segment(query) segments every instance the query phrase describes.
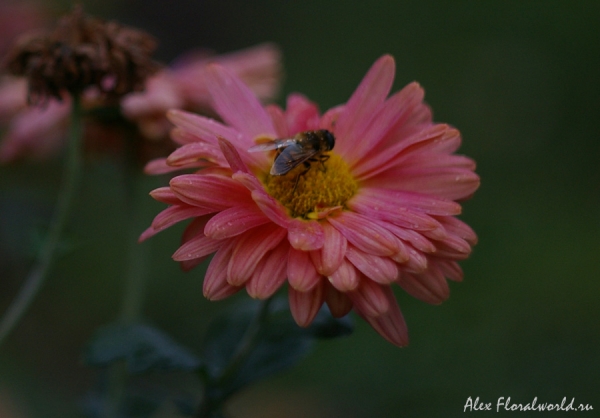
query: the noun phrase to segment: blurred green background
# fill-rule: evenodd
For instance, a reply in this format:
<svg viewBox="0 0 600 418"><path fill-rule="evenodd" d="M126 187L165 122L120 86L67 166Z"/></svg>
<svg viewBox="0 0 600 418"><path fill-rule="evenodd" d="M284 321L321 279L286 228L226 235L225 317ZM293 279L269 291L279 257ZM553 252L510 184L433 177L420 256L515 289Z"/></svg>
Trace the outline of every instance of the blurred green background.
<svg viewBox="0 0 600 418"><path fill-rule="evenodd" d="M394 91L415 79L423 85L436 121L451 123L462 131L463 145L459 152L476 159L482 183L474 198L464 204L462 217L481 238L470 259L463 263L465 282L451 284L451 298L440 306L430 306L397 292L411 335L411 344L402 350L390 345L359 319L353 336L320 344L314 353L292 370L257 384L233 399L228 408L231 418L262 417L434 417L461 416L468 397L494 403L509 395L514 403L571 401L592 405L595 410L582 416L594 416L600 408L600 304L600 137L597 125L600 110L600 1L365 1L125 0L118 2L82 1L87 12L146 29L162 42L156 56L165 62L198 45L223 53L271 40L284 51L285 82L279 104L289 92L302 92L325 109L346 101L373 61L386 52L394 55L398 66ZM96 328L117 318L120 303L126 244L118 235L132 221L122 216L123 184L119 172L112 162L99 160L87 165L68 230L72 246L56 265L39 298L0 351L0 417L79 417L81 400L97 375L81 363L81 350ZM34 234L51 214L60 178L60 161L45 163L21 163L0 168L0 313L5 311L27 271ZM210 303L203 298L201 269L184 274L169 256L178 246L181 228L172 228L146 243L152 252L144 312L148 320L191 348L199 346L207 319L231 302ZM53 3L56 13L69 10L70 2ZM167 183L165 179L149 179L148 189ZM507 416L526 413L473 412L473 414ZM148 198L151 214L164 207ZM188 377L175 375L168 378L181 384Z"/></svg>

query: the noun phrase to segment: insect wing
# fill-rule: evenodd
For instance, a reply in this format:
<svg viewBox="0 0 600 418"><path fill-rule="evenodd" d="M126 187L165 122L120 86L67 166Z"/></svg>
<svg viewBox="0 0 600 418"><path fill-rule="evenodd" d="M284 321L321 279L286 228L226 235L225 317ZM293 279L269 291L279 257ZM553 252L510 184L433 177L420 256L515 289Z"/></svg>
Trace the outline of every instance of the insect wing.
<svg viewBox="0 0 600 418"><path fill-rule="evenodd" d="M258 144L253 146L248 149L248 152L255 152L273 150L284 148L295 143L295 139L278 139L280 140L275 140Z"/></svg>
<svg viewBox="0 0 600 418"><path fill-rule="evenodd" d="M290 171L297 166L317 154L317 150L313 148L305 148L296 142L294 141L292 144L284 148L275 160L270 172L271 175L283 175Z"/></svg>

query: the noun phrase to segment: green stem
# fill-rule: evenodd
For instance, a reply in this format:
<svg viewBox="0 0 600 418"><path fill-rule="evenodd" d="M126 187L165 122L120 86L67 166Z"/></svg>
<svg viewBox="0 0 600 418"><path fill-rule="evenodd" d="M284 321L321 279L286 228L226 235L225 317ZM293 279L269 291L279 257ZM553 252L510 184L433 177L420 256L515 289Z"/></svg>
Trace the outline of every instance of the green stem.
<svg viewBox="0 0 600 418"><path fill-rule="evenodd" d="M207 382L204 389L203 400L197 412L197 418L210 418L222 416L220 410L223 403L229 394L225 394L219 389L227 383L243 366L255 348L260 336L260 332L268 317L269 307L272 297L261 302L259 309L251 321L234 354L228 364L217 378L212 381Z"/></svg>
<svg viewBox="0 0 600 418"><path fill-rule="evenodd" d="M152 207L148 194L152 187L151 183L152 179L140 173L132 173L130 178L131 182L126 197L128 220L128 257L125 286L121 308L121 320L125 323L134 323L140 319L142 312L150 246L148 242L138 244L138 237L151 221Z"/></svg>
<svg viewBox="0 0 600 418"><path fill-rule="evenodd" d="M82 111L79 97L73 97L70 127L68 137L68 149L61 188L58 197L53 217L46 237L35 264L26 279L17 296L0 322L0 345L16 325L28 308L42 286L49 271L65 225L69 214L75 190L80 176L82 165L81 147L83 128Z"/></svg>
<svg viewBox="0 0 600 418"><path fill-rule="evenodd" d="M259 309L249 325L235 353L227 366L216 381L217 385L221 385L233 377L242 366L251 354L255 347L259 339L260 331L265 322L268 315L269 307L272 297L261 302Z"/></svg>
<svg viewBox="0 0 600 418"><path fill-rule="evenodd" d="M125 210L128 224L126 237L128 248L124 288L119 319L121 323L129 325L141 320L143 308L143 298L145 291L145 281L147 274L150 247L149 242L138 244L138 238L140 234L151 222L153 210L148 193L153 187L155 182L154 178L143 175L133 156L132 150L128 148L128 155L125 159L123 172L125 188ZM127 377L127 371L124 363L114 363L109 370L109 380L107 398L103 417L108 418L118 416L125 392ZM134 146L131 142L127 144Z"/></svg>

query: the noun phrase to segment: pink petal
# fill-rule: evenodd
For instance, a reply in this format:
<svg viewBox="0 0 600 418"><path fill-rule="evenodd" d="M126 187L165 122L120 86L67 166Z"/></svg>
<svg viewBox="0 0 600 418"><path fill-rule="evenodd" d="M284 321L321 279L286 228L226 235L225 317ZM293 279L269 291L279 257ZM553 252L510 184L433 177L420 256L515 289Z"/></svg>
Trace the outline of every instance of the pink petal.
<svg viewBox="0 0 600 418"><path fill-rule="evenodd" d="M404 273L399 276L397 283L410 295L427 303L434 304L440 304L449 297L449 287L442 273L437 269L431 266L426 272L419 274Z"/></svg>
<svg viewBox="0 0 600 418"><path fill-rule="evenodd" d="M328 276L330 283L338 290L342 292L347 292L356 289L359 285L360 277L358 272L354 266L348 261L344 258L339 268L335 272Z"/></svg>
<svg viewBox="0 0 600 418"><path fill-rule="evenodd" d="M463 239L473 246L477 244L478 239L475 233L467 224L456 218L452 217L445 217L440 220L445 230L449 233L453 234Z"/></svg>
<svg viewBox="0 0 600 418"><path fill-rule="evenodd" d="M335 132L336 125L340 115L344 112L345 105L339 105L330 109L322 116L319 125L319 129L326 129L332 131L330 132Z"/></svg>
<svg viewBox="0 0 600 418"><path fill-rule="evenodd" d="M404 243L408 243L420 251L426 253L432 253L436 251L436 246L429 240L423 236L421 232L416 231L398 226L388 222L384 221L380 221L376 223L378 223L386 229L393 233L397 237Z"/></svg>
<svg viewBox="0 0 600 418"><path fill-rule="evenodd" d="M200 235L190 240L184 244L173 254L172 258L176 261L185 261L205 257L217 251L223 244L222 242L207 237L203 235Z"/></svg>
<svg viewBox="0 0 600 418"><path fill-rule="evenodd" d="M386 134L394 125L403 123L409 119L413 114L422 104L424 92L418 83L413 82L386 100L375 112L374 118L360 135L360 140L356 142L348 153L347 160L350 166L360 165L364 160L364 156L371 150L376 150L380 145Z"/></svg>
<svg viewBox="0 0 600 418"><path fill-rule="evenodd" d="M287 275L287 267L286 263L289 250L289 245L282 244L276 247L262 259L256 268L252 276L246 283L246 289L249 295L253 298L262 299L266 299L273 295L285 282Z"/></svg>
<svg viewBox="0 0 600 418"><path fill-rule="evenodd" d="M204 137L209 139L209 141L190 132L184 129L175 127L170 132L170 137L175 143L179 145L183 145L200 142L213 145L214 146L216 142L216 137L212 134L208 134Z"/></svg>
<svg viewBox="0 0 600 418"><path fill-rule="evenodd" d="M179 199L191 205L209 207L222 210L239 204L249 202L249 195L246 189L237 182L227 177L217 175L203 174L190 174L177 176L170 181L170 187Z"/></svg>
<svg viewBox="0 0 600 418"><path fill-rule="evenodd" d="M285 228L289 225L290 219L282 205L277 201L270 196L265 193L261 193L257 191L253 191L251 196L261 210L271 221L280 226Z"/></svg>
<svg viewBox="0 0 600 418"><path fill-rule="evenodd" d="M382 288L387 287L378 284L366 278L362 278L360 281L360 285L353 291L347 293L348 297L352 300L355 309L363 315L370 317L376 317L384 314L389 310L390 302Z"/></svg>
<svg viewBox="0 0 600 418"><path fill-rule="evenodd" d="M235 286L239 286L243 284L253 275L254 271L261 260L267 253L280 244L285 237L287 231L272 223L254 228L236 237L232 255L227 270L227 279L229 283Z"/></svg>
<svg viewBox="0 0 600 418"><path fill-rule="evenodd" d="M283 205L267 193L258 179L250 173L244 173L238 172L232 175L233 179L239 182L249 190L251 190L251 196L254 201L267 217L273 222L287 229L291 219Z"/></svg>
<svg viewBox="0 0 600 418"><path fill-rule="evenodd" d="M150 192L150 196L156 200L160 202L165 203L171 205L180 204L182 203L176 196L169 187L160 187Z"/></svg>
<svg viewBox="0 0 600 418"><path fill-rule="evenodd" d="M157 175L169 173L175 171L181 170L181 167L172 167L166 164L166 158L158 158L149 161L145 166L143 170L145 174L152 175Z"/></svg>
<svg viewBox="0 0 600 418"><path fill-rule="evenodd" d="M446 124L434 124L425 126L423 130L427 136L438 129L445 129L443 135L436 140L432 141L425 138L419 135L415 135L408 137L402 151L399 156L403 162L418 154L444 154L448 155L454 153L460 146L462 141L460 133L458 130Z"/></svg>
<svg viewBox="0 0 600 418"><path fill-rule="evenodd" d="M212 119L208 118L192 113L181 110L170 110L167 114L168 119L175 125L183 130L188 132L198 138L213 144L217 145L217 137L223 137L238 144L242 143L242 135L236 130L230 127L224 125Z"/></svg>
<svg viewBox="0 0 600 418"><path fill-rule="evenodd" d="M348 241L361 250L369 254L384 256L388 256L397 253L399 249L397 245L395 237L389 232L373 222L368 218L352 212L344 211L339 216L333 217L329 217L328 220L335 228L343 234Z"/></svg>
<svg viewBox="0 0 600 418"><path fill-rule="evenodd" d="M218 240L235 236L255 227L262 225L270 221L256 205L250 205L236 206L222 211L213 216L211 220L207 223L204 233L207 237Z"/></svg>
<svg viewBox="0 0 600 418"><path fill-rule="evenodd" d="M302 293L307 292L316 286L321 280L321 275L317 272L308 252L297 250L291 247L289 252L287 266L287 276L290 287Z"/></svg>
<svg viewBox="0 0 600 418"><path fill-rule="evenodd" d="M398 138L396 142L390 147L381 150L375 149L366 157L362 159L361 164L354 167L353 170L354 177L360 180L365 180L393 167L399 166L401 161L400 157L403 152L409 153L412 149L418 149L432 143L437 143L445 141L452 141L457 138L460 142L460 136L457 130L451 130L455 135L449 135L449 128L447 125L439 124L427 127L419 131L409 138ZM372 186L377 188L377 182Z"/></svg>
<svg viewBox="0 0 600 418"><path fill-rule="evenodd" d="M398 269L396 263L387 257L380 257L368 254L365 253L349 245L346 255L347 259L360 271L368 278L380 284L389 284L396 280L398 276Z"/></svg>
<svg viewBox="0 0 600 418"><path fill-rule="evenodd" d="M436 252L433 254L437 257L443 258L451 260L462 260L467 259L470 254L470 250L465 252L465 250L459 251L453 248L449 247L446 243L442 242L436 242Z"/></svg>
<svg viewBox="0 0 600 418"><path fill-rule="evenodd" d="M415 106L409 107L408 112L401 118L395 124L377 144L369 155L380 152L385 152L389 149L392 149L397 143L413 137L416 134L433 125L431 108L424 102L420 102ZM460 136L454 149L455 151L460 144ZM447 151L450 153L454 151Z"/></svg>
<svg viewBox="0 0 600 418"><path fill-rule="evenodd" d="M453 261L440 259L436 259L435 263L440 269L445 277L449 279L460 283L463 279L463 272L461 268L457 262Z"/></svg>
<svg viewBox="0 0 600 418"><path fill-rule="evenodd" d="M179 126L171 131L171 138L179 144L202 143L209 145L213 145L221 163L225 161L221 155L218 145L218 138L222 138L230 142L233 148L238 147L244 150L248 149L248 140L239 132L234 129L223 125L211 119L208 119L198 115L177 110L173 110L169 112L170 119ZM244 153L241 159L250 165L260 167L270 164L268 156L263 153Z"/></svg>
<svg viewBox="0 0 600 418"><path fill-rule="evenodd" d="M265 191L264 187L257 177L250 172L237 171L237 172L231 175L232 179L240 183L249 190L253 192L256 191L260 192L268 196L267 192Z"/></svg>
<svg viewBox="0 0 600 418"><path fill-rule="evenodd" d="M383 199L378 196L369 196L361 192L353 197L345 204L352 210L365 216L370 219L377 219L387 221L399 226L410 229L421 230L432 230L441 227L438 221L432 217L420 211L415 211L410 208L404 207L392 200Z"/></svg>
<svg viewBox="0 0 600 418"><path fill-rule="evenodd" d="M209 66L206 78L208 88L216 111L228 124L245 134L247 140L243 145L247 148L253 145L250 139L260 136L276 137L276 132L269 116L251 90L237 77L221 66L214 64Z"/></svg>
<svg viewBox="0 0 600 418"><path fill-rule="evenodd" d="M361 196L371 199L379 205L383 205L389 209L393 209L394 206L410 208L427 214L445 216L461 214L461 206L453 201L436 196L429 195L417 192L410 192L380 188L362 188L360 192Z"/></svg>
<svg viewBox="0 0 600 418"><path fill-rule="evenodd" d="M408 249L409 259L402 265L400 277L402 274L402 272L416 273L418 274L422 273L426 271L428 267L428 261L426 256L421 252L415 249L407 243L406 248Z"/></svg>
<svg viewBox="0 0 600 418"><path fill-rule="evenodd" d="M349 313L353 306L351 301L345 293L341 292L336 289L330 284L328 282L324 282L325 292L325 300L331 312L332 316L336 318L340 318L344 316Z"/></svg>
<svg viewBox="0 0 600 418"><path fill-rule="evenodd" d="M233 295L241 290L244 287L236 287L232 286L227 283L221 283L221 287L213 287L211 290L210 297L206 297L212 301L217 301L222 300L228 297Z"/></svg>
<svg viewBox="0 0 600 418"><path fill-rule="evenodd" d="M311 130L315 130L319 128L319 111L317 105L310 101L300 94L293 94L289 96L288 95L286 112L285 114L288 132L293 136L296 133Z"/></svg>
<svg viewBox="0 0 600 418"><path fill-rule="evenodd" d="M151 227L142 234L139 239L140 242L183 220L193 217L202 216L215 211L213 209L183 205L174 205L160 212L154 219Z"/></svg>
<svg viewBox="0 0 600 418"><path fill-rule="evenodd" d="M208 64L213 62L221 65L237 75L262 99L269 99L273 98L279 87L281 67L279 50L272 44L264 44L223 55L210 56L203 51L194 51L186 55L175 64L175 73L174 77L187 100L195 107L205 108L211 104L206 83L206 73Z"/></svg>
<svg viewBox="0 0 600 418"><path fill-rule="evenodd" d="M476 169L476 163L472 159L462 155L450 154L444 154L427 149L428 150L418 150L403 158L402 163L398 166L404 169L409 168L418 168L439 167L464 169L472 171Z"/></svg>
<svg viewBox="0 0 600 418"><path fill-rule="evenodd" d="M202 257L190 260L179 262L181 270L185 272L187 272L191 270L199 265L209 257L207 255L206 257Z"/></svg>
<svg viewBox="0 0 600 418"><path fill-rule="evenodd" d="M439 227L432 230L420 231L419 232L425 237L429 239L434 240L440 241L446 239L449 235L445 229L441 224Z"/></svg>
<svg viewBox="0 0 600 418"><path fill-rule="evenodd" d="M397 263L401 264L404 263L410 259L410 254L408 246L400 239L398 237L397 241L397 245L399 249L397 253L393 254L390 258Z"/></svg>
<svg viewBox="0 0 600 418"><path fill-rule="evenodd" d="M195 218L185 229L182 236L182 244L178 250L172 256L175 261L187 261L206 257L214 252L223 245L223 243L209 238L204 235L203 231L207 222L211 219L212 215L208 215Z"/></svg>
<svg viewBox="0 0 600 418"><path fill-rule="evenodd" d="M311 251L320 249L324 243L324 233L323 228L319 222L313 220L309 221L295 219L290 221L288 228L288 239L291 245L296 249L306 251Z"/></svg>
<svg viewBox="0 0 600 418"><path fill-rule="evenodd" d="M220 137L218 139L220 148L222 152L233 172L251 173L250 172L237 151L233 145L228 141L224 138Z"/></svg>
<svg viewBox="0 0 600 418"><path fill-rule="evenodd" d="M453 235L449 235L444 239L435 243L438 250L442 249L468 256L471 252L471 248L470 244L461 238L457 236Z"/></svg>
<svg viewBox="0 0 600 418"><path fill-rule="evenodd" d="M151 226L142 232L138 238L138 243L141 243L161 231L159 231L153 230L155 229Z"/></svg>
<svg viewBox="0 0 600 418"><path fill-rule="evenodd" d="M198 167L206 165L208 163L224 165L225 161L219 149L213 145L205 142L195 142L181 146L170 154L166 161L167 165L180 168L185 167Z"/></svg>
<svg viewBox="0 0 600 418"><path fill-rule="evenodd" d="M390 342L400 347L408 346L409 340L407 326L398 305L390 288L386 286L382 289L385 295L388 300L389 308L385 314L374 317L367 316L360 312L359 313L377 332Z"/></svg>
<svg viewBox="0 0 600 418"><path fill-rule="evenodd" d="M324 288L323 284L319 284L309 291L303 292L296 290L290 286L288 289L288 295L291 313L296 323L301 327L306 327L311 324L314 318L315 318L324 302Z"/></svg>
<svg viewBox="0 0 600 418"><path fill-rule="evenodd" d="M279 106L275 105L269 105L265 107L265 109L271 119L277 134L277 138L286 138L290 136L288 129L286 121L286 117L284 112Z"/></svg>
<svg viewBox="0 0 600 418"><path fill-rule="evenodd" d="M183 231L182 236L181 243L183 244L198 236L204 236L203 232L206 224L211 219L212 215L207 215L205 216L197 217L191 221Z"/></svg>
<svg viewBox="0 0 600 418"><path fill-rule="evenodd" d="M394 170L377 177L377 184L383 187L393 184L394 188L408 191L412 191L434 195L443 198L451 200L457 200L466 198L473 194L475 190L479 187L480 181L479 176L473 172L469 170L454 168L447 169L443 168L420 168L418 169L404 169Z"/></svg>
<svg viewBox="0 0 600 418"><path fill-rule="evenodd" d="M181 242L183 244L193 239L198 236L204 236L203 231L206 224L212 215L207 215L205 216L198 217L188 224L188 225L183 232ZM185 272L189 271L197 266L207 259L209 255L204 256L188 260L180 261L180 268Z"/></svg>
<svg viewBox="0 0 600 418"><path fill-rule="evenodd" d="M320 251L310 251L311 258L317 270L321 275L328 276L338 269L343 260L344 259L347 247L347 241L343 234L336 229L329 223L323 223L324 239L324 244Z"/></svg>
<svg viewBox="0 0 600 418"><path fill-rule="evenodd" d="M375 131L374 140L371 144L370 151L367 149L369 157L378 153L385 152L399 142L432 125L432 117L430 107L423 101L424 91L418 83L414 82L409 84L399 91L387 99L385 103L378 109L378 113L387 113L390 115L382 115L378 122L386 124L381 127L377 126L376 121L372 121L369 128Z"/></svg>
<svg viewBox="0 0 600 418"><path fill-rule="evenodd" d="M395 63L393 57L389 55L384 55L373 64L353 94L348 101L343 112L338 118L335 131L336 136L339 140L339 146L335 149L344 158L360 140L363 133L371 120L375 114L376 109L384 102L391 88L395 73Z"/></svg>
<svg viewBox="0 0 600 418"><path fill-rule="evenodd" d="M230 286L227 282L227 266L232 254L233 241L225 242L226 243L216 252L209 265L205 277L203 285L203 292L205 297L210 300L219 300L224 298L237 292L241 287Z"/></svg>

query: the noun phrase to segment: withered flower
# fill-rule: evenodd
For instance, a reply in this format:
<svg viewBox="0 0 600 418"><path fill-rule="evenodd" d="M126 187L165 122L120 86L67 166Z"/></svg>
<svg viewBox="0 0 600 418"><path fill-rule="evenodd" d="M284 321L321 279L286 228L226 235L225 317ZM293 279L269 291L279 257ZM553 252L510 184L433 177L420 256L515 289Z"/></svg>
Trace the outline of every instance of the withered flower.
<svg viewBox="0 0 600 418"><path fill-rule="evenodd" d="M88 88L94 87L103 99L117 99L130 92L142 90L147 77L158 69L158 65L150 57L156 46L154 38L140 30L128 27L112 21L107 22L85 15L81 7L77 6L71 13L61 18L55 28L49 32L28 34L21 37L6 57L6 66L13 75L24 76L28 79L28 101L33 104L43 102L52 97L62 100L66 92L72 95L79 95Z"/></svg>

